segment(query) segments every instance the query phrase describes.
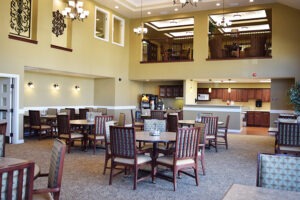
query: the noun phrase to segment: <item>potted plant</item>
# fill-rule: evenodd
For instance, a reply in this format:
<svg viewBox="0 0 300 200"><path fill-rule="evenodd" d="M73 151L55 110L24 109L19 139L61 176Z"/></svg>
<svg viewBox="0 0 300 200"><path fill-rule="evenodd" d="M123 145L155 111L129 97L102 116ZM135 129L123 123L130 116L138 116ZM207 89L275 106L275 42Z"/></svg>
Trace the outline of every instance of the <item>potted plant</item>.
<svg viewBox="0 0 300 200"><path fill-rule="evenodd" d="M288 90L288 94L290 98L290 102L294 105L295 113L298 115L300 115L300 81L296 83Z"/></svg>

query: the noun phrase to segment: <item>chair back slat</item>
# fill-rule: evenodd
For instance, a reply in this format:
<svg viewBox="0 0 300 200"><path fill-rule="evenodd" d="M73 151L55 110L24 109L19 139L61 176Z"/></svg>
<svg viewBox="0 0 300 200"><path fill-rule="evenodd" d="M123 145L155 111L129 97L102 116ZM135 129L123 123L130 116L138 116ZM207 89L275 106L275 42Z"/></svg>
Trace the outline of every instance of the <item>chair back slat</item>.
<svg viewBox="0 0 300 200"><path fill-rule="evenodd" d="M281 145L286 146L296 146L300 147L300 124L296 123L283 123L279 122L278 126L277 143L279 146L280 147Z"/></svg>
<svg viewBox="0 0 300 200"><path fill-rule="evenodd" d="M176 137L175 156L177 160L189 158L195 158L196 160L198 153L198 149L200 129L202 128L198 127L194 127L192 128L178 128L178 133L177 131Z"/></svg>
<svg viewBox="0 0 300 200"><path fill-rule="evenodd" d="M90 111L89 110L88 108L80 108L79 111L79 119L87 119L86 113Z"/></svg>
<svg viewBox="0 0 300 200"><path fill-rule="evenodd" d="M149 119L145 119L144 122L144 131L152 131L156 129L157 130L160 132L165 132L166 130L166 120Z"/></svg>
<svg viewBox="0 0 300 200"><path fill-rule="evenodd" d="M217 135L218 127L218 117L216 116L204 116L202 117L201 118L201 122L207 124L207 135Z"/></svg>
<svg viewBox="0 0 300 200"><path fill-rule="evenodd" d="M104 137L105 133L105 122L110 121L114 120L113 119L113 116L110 116L106 115L104 116L96 116L95 119L95 125L94 134L97 135L103 135Z"/></svg>
<svg viewBox="0 0 300 200"><path fill-rule="evenodd" d="M110 140L112 156L113 157L129 158L134 159L136 154L136 149L135 142L136 144L135 133L134 128L130 127L129 127L110 126Z"/></svg>
<svg viewBox="0 0 300 200"><path fill-rule="evenodd" d="M70 132L70 125L69 120L70 122L70 116L68 115L57 115L57 123L58 137L61 134L69 134Z"/></svg>
<svg viewBox="0 0 300 200"><path fill-rule="evenodd" d="M162 120L164 119L164 111L160 110L151 110L151 119L155 119Z"/></svg>
<svg viewBox="0 0 300 200"><path fill-rule="evenodd" d="M167 130L170 132L176 132L178 128L178 114L174 115L175 114L168 114L167 117Z"/></svg>
<svg viewBox="0 0 300 200"><path fill-rule="evenodd" d="M35 110L29 110L29 115L30 125L33 126L39 126L41 125L40 112L41 111Z"/></svg>
<svg viewBox="0 0 300 200"><path fill-rule="evenodd" d="M199 138L200 137L199 141L199 145L205 145L206 143L206 137L208 130L208 125L207 127L205 123L197 122L196 122L194 126L194 127L198 127L202 128L200 130L200 134Z"/></svg>
<svg viewBox="0 0 300 200"><path fill-rule="evenodd" d="M66 108L66 110L69 110L68 115L70 116L70 120L75 120L76 118L75 108Z"/></svg>

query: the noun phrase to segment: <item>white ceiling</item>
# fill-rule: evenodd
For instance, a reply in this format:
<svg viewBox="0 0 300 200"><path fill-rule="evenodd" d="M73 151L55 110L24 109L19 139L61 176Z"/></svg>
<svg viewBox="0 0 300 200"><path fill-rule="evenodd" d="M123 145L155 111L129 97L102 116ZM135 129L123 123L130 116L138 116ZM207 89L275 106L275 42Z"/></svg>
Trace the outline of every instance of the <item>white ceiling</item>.
<svg viewBox="0 0 300 200"><path fill-rule="evenodd" d="M148 16L155 16L171 14L180 13L192 12L201 10L205 10L222 9L222 0L202 0L198 3L196 7L190 5L186 5L183 9L180 4L173 5L173 0L142 0L143 12L143 17ZM94 1L104 5L121 14L126 17L131 18L140 18L141 12L141 0L94 0ZM300 10L300 0L254 0L254 2L250 3L249 0L224 0L225 8L232 7L236 7L254 5L260 4L275 3L280 3ZM221 6L217 7L215 3L221 3ZM175 8L179 8L177 12L174 11ZM115 6L120 6L117 10ZM150 10L151 14L147 14Z"/></svg>

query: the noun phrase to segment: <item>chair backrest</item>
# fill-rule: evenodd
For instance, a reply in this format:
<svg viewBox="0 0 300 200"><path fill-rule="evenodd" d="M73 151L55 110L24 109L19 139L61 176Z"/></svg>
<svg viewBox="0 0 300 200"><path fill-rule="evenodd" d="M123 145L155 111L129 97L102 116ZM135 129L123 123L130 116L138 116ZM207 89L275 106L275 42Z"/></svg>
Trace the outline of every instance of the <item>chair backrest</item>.
<svg viewBox="0 0 300 200"><path fill-rule="evenodd" d="M5 138L6 134L7 122L0 122L0 157L4 157L5 155Z"/></svg>
<svg viewBox="0 0 300 200"><path fill-rule="evenodd" d="M201 122L206 124L207 125L207 129L208 129L207 135L215 135L215 136L217 135L218 127L218 117L216 116L205 116L201 117Z"/></svg>
<svg viewBox="0 0 300 200"><path fill-rule="evenodd" d="M183 120L183 111L182 109L179 113L178 111L178 118L179 120Z"/></svg>
<svg viewBox="0 0 300 200"><path fill-rule="evenodd" d="M256 184L258 187L262 187L274 189L287 190L300 192L300 186L299 182L300 178L299 168L300 164L300 157L291 156L280 154L275 155L267 154L258 154L257 171L257 179Z"/></svg>
<svg viewBox="0 0 300 200"><path fill-rule="evenodd" d="M176 114L177 115L172 114L168 114L167 117L167 130L170 132L176 132L178 128L178 115Z"/></svg>
<svg viewBox="0 0 300 200"><path fill-rule="evenodd" d="M205 123L197 122L196 122L194 126L194 127L198 127L202 128L200 130L200 135L199 144L200 146L204 146L205 148L206 141L206 137L208 130L208 125L207 127Z"/></svg>
<svg viewBox="0 0 300 200"><path fill-rule="evenodd" d="M95 125L94 134L97 135L103 135L104 137L106 128L105 126L105 123L109 121L112 121L113 120L113 116L110 116L106 115L104 116L96 116L95 119Z"/></svg>
<svg viewBox="0 0 300 200"><path fill-rule="evenodd" d="M200 139L199 134L200 136L200 127L193 127L191 128L178 128L178 130L176 136L175 155L174 163L176 163L176 160L191 158L195 159L195 161L197 161L199 140Z"/></svg>
<svg viewBox="0 0 300 200"><path fill-rule="evenodd" d="M70 116L68 115L57 115L57 129L58 137L62 134L69 134L70 136L70 124L69 119L70 121Z"/></svg>
<svg viewBox="0 0 300 200"><path fill-rule="evenodd" d="M125 120L126 116L125 113L120 113L119 116L118 122L118 126L125 126Z"/></svg>
<svg viewBox="0 0 300 200"><path fill-rule="evenodd" d="M295 146L300 147L300 124L296 123L285 123L279 122L278 125L278 132L276 135L277 139L277 143L280 149L280 146Z"/></svg>
<svg viewBox="0 0 300 200"><path fill-rule="evenodd" d="M29 114L30 126L40 126L41 124L40 115L40 111L36 110L29 110Z"/></svg>
<svg viewBox="0 0 300 200"><path fill-rule="evenodd" d="M110 126L114 126L115 125L115 121L109 121L105 122L105 146L107 146L107 144L110 144Z"/></svg>
<svg viewBox="0 0 300 200"><path fill-rule="evenodd" d="M71 111L67 114L70 116L70 120L75 120L76 118L75 108L67 108L65 109Z"/></svg>
<svg viewBox="0 0 300 200"><path fill-rule="evenodd" d="M63 170L64 159L66 150L66 144L62 141L58 139L56 139L53 144L50 162L49 172L48 181L48 187L51 188L59 188L61 187L61 183Z"/></svg>
<svg viewBox="0 0 300 200"><path fill-rule="evenodd" d="M165 132L166 130L166 120L149 119L145 119L144 122L144 131L148 131L157 130L160 132Z"/></svg>
<svg viewBox="0 0 300 200"><path fill-rule="evenodd" d="M84 119L88 118L86 117L86 113L89 112L89 109L85 108L80 108L79 111L79 119Z"/></svg>
<svg viewBox="0 0 300 200"><path fill-rule="evenodd" d="M47 111L47 115L57 115L57 109L55 108L48 108Z"/></svg>
<svg viewBox="0 0 300 200"><path fill-rule="evenodd" d="M21 164L12 165L3 167L0 168L0 180L1 184L0 199L10 199L27 200L31 200L32 198L33 185L34 175L34 163L29 161Z"/></svg>
<svg viewBox="0 0 300 200"><path fill-rule="evenodd" d="M103 116L104 115L107 115L107 108L97 108L97 112L101 112Z"/></svg>
<svg viewBox="0 0 300 200"><path fill-rule="evenodd" d="M225 123L223 127L221 127L225 130L225 134L227 134L229 125L230 117L230 115L227 115Z"/></svg>
<svg viewBox="0 0 300 200"><path fill-rule="evenodd" d="M112 157L117 157L133 159L136 157L136 144L135 131L133 127L110 126L110 139L111 153Z"/></svg>
<svg viewBox="0 0 300 200"><path fill-rule="evenodd" d="M164 119L164 111L160 110L151 110L151 119L155 119L162 120Z"/></svg>
<svg viewBox="0 0 300 200"><path fill-rule="evenodd" d="M209 116L213 116L213 113L206 112L202 112L201 114L200 112L200 117Z"/></svg>

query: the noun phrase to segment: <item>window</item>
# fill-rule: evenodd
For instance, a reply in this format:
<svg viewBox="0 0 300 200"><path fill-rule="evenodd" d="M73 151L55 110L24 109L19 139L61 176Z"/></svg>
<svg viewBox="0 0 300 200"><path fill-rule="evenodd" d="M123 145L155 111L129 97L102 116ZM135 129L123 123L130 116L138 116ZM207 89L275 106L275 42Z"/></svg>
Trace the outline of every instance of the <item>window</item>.
<svg viewBox="0 0 300 200"><path fill-rule="evenodd" d="M105 41L109 41L109 13L105 10L102 9L98 7L96 7L95 10L95 30L94 34L95 38L100 39Z"/></svg>
<svg viewBox="0 0 300 200"><path fill-rule="evenodd" d="M112 17L113 21L112 24L113 22L112 28L113 26L112 33L112 43L115 44L122 46L124 46L124 35L125 25L125 21L124 19L114 15Z"/></svg>

